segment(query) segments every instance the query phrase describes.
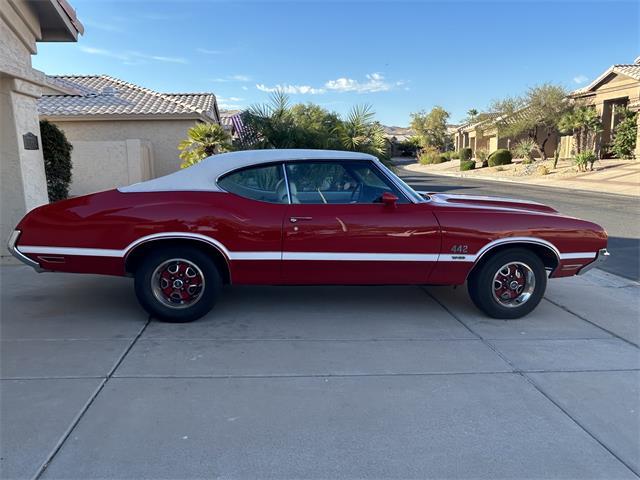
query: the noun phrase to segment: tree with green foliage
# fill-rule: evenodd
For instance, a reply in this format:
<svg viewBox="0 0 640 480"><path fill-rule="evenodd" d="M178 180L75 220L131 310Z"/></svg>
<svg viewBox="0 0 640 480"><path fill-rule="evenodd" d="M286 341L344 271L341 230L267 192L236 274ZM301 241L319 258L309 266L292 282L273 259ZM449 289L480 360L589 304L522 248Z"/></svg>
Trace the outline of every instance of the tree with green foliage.
<svg viewBox="0 0 640 480"><path fill-rule="evenodd" d="M312 103L305 104L297 104L291 107L291 115L294 127L295 143L305 148L316 149L340 149L337 137L334 133L341 121L338 115Z"/></svg>
<svg viewBox="0 0 640 480"><path fill-rule="evenodd" d="M517 97L510 97L492 102L491 111L499 114L496 124L500 136L517 137L525 134L537 144L543 160L546 160L545 147L552 135L558 131L558 124L565 113L571 109L571 105L567 100L567 90L561 86L547 83L529 88L524 95Z"/></svg>
<svg viewBox="0 0 640 480"><path fill-rule="evenodd" d="M382 124L374 120L375 114L369 105L360 105L352 108L346 119L341 122L337 127L335 131L339 139L344 150L368 153L377 157L383 160L388 160L388 153L387 142Z"/></svg>
<svg viewBox="0 0 640 480"><path fill-rule="evenodd" d="M613 141L610 148L612 153L618 158L632 158L636 147L637 131L637 112L633 112L625 107L617 107L616 114L621 116L621 120L616 126L613 133Z"/></svg>
<svg viewBox="0 0 640 480"><path fill-rule="evenodd" d="M336 114L312 103L304 104L290 105L289 97L280 90L271 95L270 103L252 106L245 118L247 127L255 131L258 141L249 148L301 148L346 150L363 152L375 155L384 160L388 157L387 141L381 124L375 120L375 114L369 105L355 106L344 120Z"/></svg>
<svg viewBox="0 0 640 480"><path fill-rule="evenodd" d="M577 105L562 116L558 124L559 130L563 133L572 135L575 148L575 154L579 154L587 151L595 152L597 145L598 136L602 131L602 126L599 114L593 106Z"/></svg>
<svg viewBox="0 0 640 480"><path fill-rule="evenodd" d="M179 143L178 148L181 152L179 156L182 160L181 168L186 168L198 163L204 159L215 154L229 151L231 147L231 139L228 133L219 124L207 123L198 123L187 131L188 138Z"/></svg>
<svg viewBox="0 0 640 480"><path fill-rule="evenodd" d="M439 106L435 106L430 112L422 111L411 114L411 127L419 138L422 147L431 146L437 148L441 151L447 150L451 143L451 138L447 130L447 124L450 114L443 108Z"/></svg>
<svg viewBox="0 0 640 480"><path fill-rule="evenodd" d="M48 195L50 201L52 202L68 198L69 191L69 187L72 177L72 167L71 154L73 147L68 141L63 131L54 124L44 120L40 122L40 131Z"/></svg>

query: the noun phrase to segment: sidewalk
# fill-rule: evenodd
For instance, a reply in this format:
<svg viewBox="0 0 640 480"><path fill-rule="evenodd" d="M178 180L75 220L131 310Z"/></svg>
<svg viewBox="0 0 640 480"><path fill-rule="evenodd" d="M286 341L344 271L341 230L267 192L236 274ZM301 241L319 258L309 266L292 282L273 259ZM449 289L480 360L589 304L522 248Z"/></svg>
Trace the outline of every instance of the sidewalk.
<svg viewBox="0 0 640 480"><path fill-rule="evenodd" d="M0 266L1 290L1 469L3 478L257 478L552 478L633 479L640 471L640 419L638 411L640 357L638 320L640 285L594 269L582 277L552 280L539 308L523 319L508 321L489 319L473 307L463 287L229 287L210 315L189 325L160 323L148 318L135 302L131 279L69 274L37 274L26 266Z"/></svg>
<svg viewBox="0 0 640 480"><path fill-rule="evenodd" d="M520 183L568 189L574 189L633 196L640 196L640 161L624 160L606 160L596 163L594 172L583 172L579 173L567 166L567 161L562 161L562 168L547 175L517 175L515 170L520 170L524 167L518 163L502 167L493 167L462 172L459 171L459 160L432 165L422 165L418 163L410 163L402 166L407 170L427 174L453 177L503 182ZM533 163L533 169L539 165L551 166L551 161ZM404 162L407 159L396 159Z"/></svg>

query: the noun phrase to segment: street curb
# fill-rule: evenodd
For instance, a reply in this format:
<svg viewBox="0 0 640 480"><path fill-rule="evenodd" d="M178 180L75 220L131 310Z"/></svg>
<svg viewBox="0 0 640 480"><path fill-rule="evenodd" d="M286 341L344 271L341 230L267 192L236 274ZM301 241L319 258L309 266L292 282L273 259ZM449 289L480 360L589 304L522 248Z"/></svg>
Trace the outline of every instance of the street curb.
<svg viewBox="0 0 640 480"><path fill-rule="evenodd" d="M605 194L623 196L638 199L640 195L624 193L619 193L575 187L569 184L565 185L555 185L544 182L528 181L514 180L509 178L478 175L470 175L462 173L433 172L429 171L416 170L408 167L415 164L411 164L397 167L409 172L444 177L486 181L535 186L559 189L567 189L600 194ZM568 183L572 180L566 180Z"/></svg>

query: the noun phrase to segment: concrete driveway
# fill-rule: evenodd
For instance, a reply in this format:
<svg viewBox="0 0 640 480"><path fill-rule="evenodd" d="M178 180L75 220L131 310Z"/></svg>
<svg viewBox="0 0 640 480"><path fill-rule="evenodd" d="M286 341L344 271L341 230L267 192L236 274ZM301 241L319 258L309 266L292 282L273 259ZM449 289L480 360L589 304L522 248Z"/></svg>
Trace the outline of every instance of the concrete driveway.
<svg viewBox="0 0 640 480"><path fill-rule="evenodd" d="M23 265L1 267L1 478L491 478L635 478L640 471L640 289L637 284L596 270L585 277L551 281L547 297L527 319L506 322L485 318L469 304L464 288L368 287L228 288L222 301L209 316L193 324L175 325L150 321L136 303L130 279L35 273Z"/></svg>

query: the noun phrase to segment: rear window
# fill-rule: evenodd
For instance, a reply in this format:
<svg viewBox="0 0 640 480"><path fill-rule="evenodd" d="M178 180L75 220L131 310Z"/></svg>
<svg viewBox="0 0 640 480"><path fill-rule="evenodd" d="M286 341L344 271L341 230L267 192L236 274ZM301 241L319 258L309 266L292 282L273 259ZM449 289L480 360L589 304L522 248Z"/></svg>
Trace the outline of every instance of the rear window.
<svg viewBox="0 0 640 480"><path fill-rule="evenodd" d="M224 190L242 197L254 200L272 203L288 203L287 189L284 180L281 163L280 164L270 165L246 168L226 175L218 180L218 185Z"/></svg>

